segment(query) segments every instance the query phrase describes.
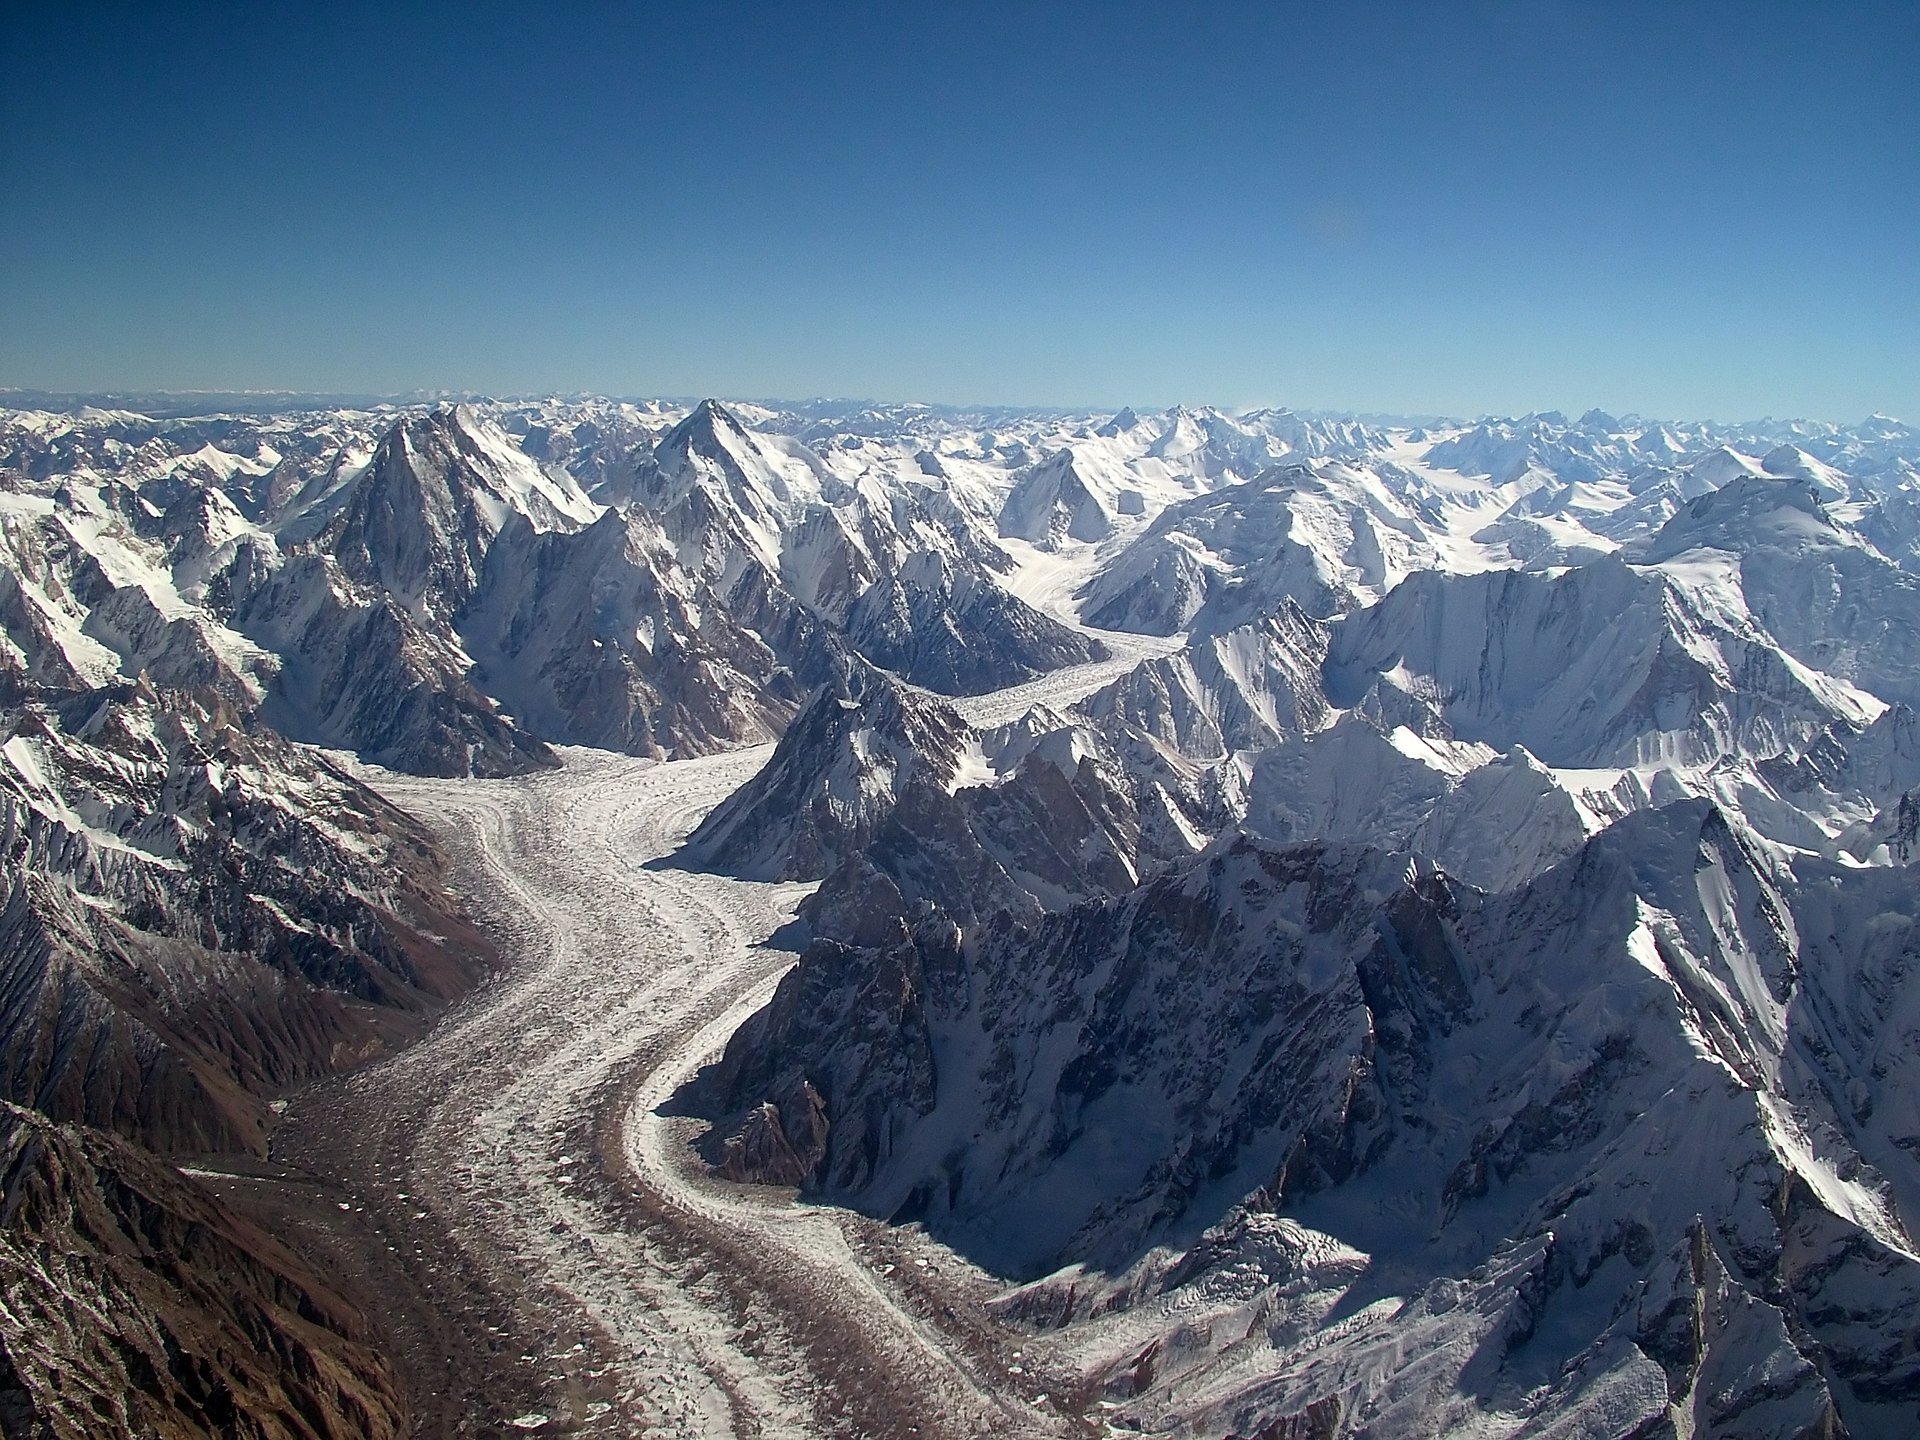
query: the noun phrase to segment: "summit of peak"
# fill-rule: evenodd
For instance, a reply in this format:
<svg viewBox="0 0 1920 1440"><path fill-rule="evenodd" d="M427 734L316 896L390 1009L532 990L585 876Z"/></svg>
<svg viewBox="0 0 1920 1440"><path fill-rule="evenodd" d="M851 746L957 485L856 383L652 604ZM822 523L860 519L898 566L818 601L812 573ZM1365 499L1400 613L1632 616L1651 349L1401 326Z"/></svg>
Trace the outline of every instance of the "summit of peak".
<svg viewBox="0 0 1920 1440"><path fill-rule="evenodd" d="M719 399L704 399L660 440L661 451L722 449L731 451L741 445L751 443L752 433L740 416Z"/></svg>

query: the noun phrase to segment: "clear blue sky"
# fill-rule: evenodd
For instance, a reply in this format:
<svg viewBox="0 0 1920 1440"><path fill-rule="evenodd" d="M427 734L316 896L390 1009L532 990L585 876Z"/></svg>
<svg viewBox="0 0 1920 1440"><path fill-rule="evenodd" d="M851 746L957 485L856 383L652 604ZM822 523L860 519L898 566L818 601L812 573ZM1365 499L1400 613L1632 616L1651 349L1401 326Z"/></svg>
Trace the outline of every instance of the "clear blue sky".
<svg viewBox="0 0 1920 1440"><path fill-rule="evenodd" d="M898 4L100 4L15 0L0 23L0 384L47 387L567 390L1094 404L1200 402L1463 413L1599 406L1669 415L1859 417L1876 408L1920 420L1920 5L1460 3L1074 6Z"/></svg>

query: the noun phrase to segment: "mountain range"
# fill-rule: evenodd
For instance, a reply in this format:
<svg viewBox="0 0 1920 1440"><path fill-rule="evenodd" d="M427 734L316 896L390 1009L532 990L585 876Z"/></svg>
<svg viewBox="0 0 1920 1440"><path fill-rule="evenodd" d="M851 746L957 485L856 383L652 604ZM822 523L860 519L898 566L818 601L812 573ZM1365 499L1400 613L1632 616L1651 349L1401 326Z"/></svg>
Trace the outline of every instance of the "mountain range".
<svg viewBox="0 0 1920 1440"><path fill-rule="evenodd" d="M195 1335L283 1326L282 1374L230 1373L234 1402L271 1416L299 1373L312 1434L399 1433L403 1406L353 1307L159 1157L263 1149L281 1096L399 1046L496 968L432 838L368 784L378 769L451 778L533 775L585 745L668 762L769 743L767 764L693 830L675 864L756 880L806 882L804 954L697 1091L720 1130L719 1170L923 1227L1000 1281L999 1315L1069 1346L1112 1426L1184 1436L1909 1435L1920 1425L1920 1039L1920 433L1898 422L1721 424L1558 413L1419 426L1276 411L1079 414L887 405L551 401L100 408L0 410L1 1036L9 1170L1 1261L40 1297L0 1324L0 1405L80 1435L57 1376L124 1402L123 1426L187 1403ZM87 1289L179 1339L112 1345L56 1324L51 1294ZM218 1240L180 1272L128 1260L127 1226L183 1215ZM1005 716L977 699L1096 664L1105 680Z"/></svg>

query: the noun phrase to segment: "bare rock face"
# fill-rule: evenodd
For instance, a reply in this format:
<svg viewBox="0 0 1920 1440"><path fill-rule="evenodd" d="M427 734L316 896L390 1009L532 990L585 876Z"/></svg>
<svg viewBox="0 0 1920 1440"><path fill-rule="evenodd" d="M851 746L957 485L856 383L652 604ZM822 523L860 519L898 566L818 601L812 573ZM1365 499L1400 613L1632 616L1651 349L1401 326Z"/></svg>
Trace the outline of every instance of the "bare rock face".
<svg viewBox="0 0 1920 1440"><path fill-rule="evenodd" d="M1114 1365L1107 1394L1146 1429L1176 1413L1200 1435L1354 1433L1371 1417L1394 1433L1422 1433L1463 1392L1546 1421L1624 1415L1626 1433L1678 1413L1700 1433L1902 1435L1920 1418L1920 1379L1903 1314L1920 1296L1907 1215L1915 1189L1904 1078L1916 1062L1897 1034L1920 937L1910 873L1803 860L1795 869L1705 801L1635 812L1514 891L1484 896L1415 859L1361 847L1229 837L1123 895L1021 923L962 928L926 912L860 944L819 940L732 1043L717 1078L737 1114L764 1107L741 1135L795 1129L785 1096L818 1094L826 1141L804 1185L877 1215L920 1220L999 1274L1040 1277L1014 1303L1029 1318L1137 1307L1145 1348ZM1372 1271L1425 1278L1389 1306L1363 1280ZM1368 1369L1380 1346L1431 1358L1389 1374ZM1529 1392L1546 1345L1558 1381ZM760 1143L782 1168L808 1157ZM1179 1398L1205 1385L1205 1411Z"/></svg>
<svg viewBox="0 0 1920 1440"><path fill-rule="evenodd" d="M747 1113L737 1133L725 1142L725 1154L716 1171L725 1179L788 1186L799 1186L814 1172L826 1150L828 1127L823 1100L810 1084L800 1080L780 1104L767 1100Z"/></svg>
<svg viewBox="0 0 1920 1440"><path fill-rule="evenodd" d="M40 1113L0 1102L0 1374L0 1427L6 1434L84 1440L106 1437L247 1437L251 1440L386 1440L406 1433L406 1411L392 1371L371 1346L365 1320L275 1240L230 1212L192 1181L136 1147L102 1131L52 1122Z"/></svg>
<svg viewBox="0 0 1920 1440"><path fill-rule="evenodd" d="M257 1149L264 1141L267 1099L310 1077L380 1054L473 984L493 955L441 887L442 858L413 823L357 782L215 699L125 686L7 712L0 749L0 1075L7 1096L64 1119L110 1128L162 1149Z"/></svg>

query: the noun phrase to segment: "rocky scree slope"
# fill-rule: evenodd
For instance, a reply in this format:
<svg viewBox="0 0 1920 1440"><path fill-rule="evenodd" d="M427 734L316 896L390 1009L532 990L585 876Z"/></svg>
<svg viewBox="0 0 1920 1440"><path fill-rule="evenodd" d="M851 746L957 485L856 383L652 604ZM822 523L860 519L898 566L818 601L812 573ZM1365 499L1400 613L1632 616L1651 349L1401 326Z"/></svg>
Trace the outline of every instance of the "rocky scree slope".
<svg viewBox="0 0 1920 1440"><path fill-rule="evenodd" d="M366 1319L339 1301L288 1249L220 1205L209 1193L143 1149L99 1129L53 1123L37 1112L0 1102L0 1347L0 1424L7 1434L86 1440L103 1435L256 1437L265 1440L381 1440L406 1433L407 1413L392 1371L376 1352Z"/></svg>

